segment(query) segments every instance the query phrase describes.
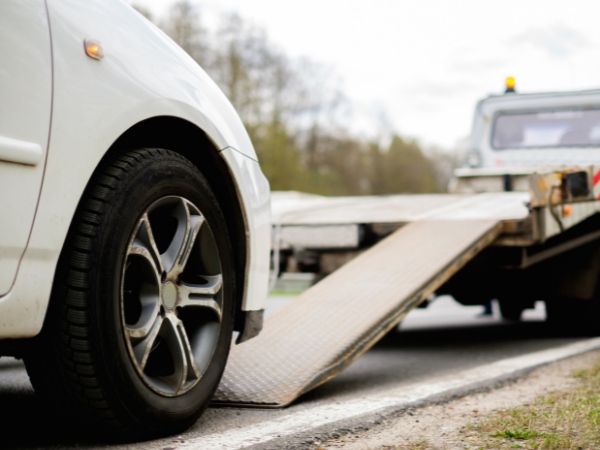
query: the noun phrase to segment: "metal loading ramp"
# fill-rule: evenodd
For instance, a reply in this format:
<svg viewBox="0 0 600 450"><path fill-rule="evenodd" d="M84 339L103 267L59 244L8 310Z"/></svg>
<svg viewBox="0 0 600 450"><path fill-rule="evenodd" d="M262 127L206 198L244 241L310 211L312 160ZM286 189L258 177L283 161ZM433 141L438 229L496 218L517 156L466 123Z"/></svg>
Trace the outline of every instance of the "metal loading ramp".
<svg viewBox="0 0 600 450"><path fill-rule="evenodd" d="M284 407L301 395L339 374L397 324L409 312L493 240L501 231L501 222L493 220L441 221L431 220L407 224L303 293L267 320L263 330L258 337L232 348L224 375L213 402L220 405L255 407Z"/></svg>

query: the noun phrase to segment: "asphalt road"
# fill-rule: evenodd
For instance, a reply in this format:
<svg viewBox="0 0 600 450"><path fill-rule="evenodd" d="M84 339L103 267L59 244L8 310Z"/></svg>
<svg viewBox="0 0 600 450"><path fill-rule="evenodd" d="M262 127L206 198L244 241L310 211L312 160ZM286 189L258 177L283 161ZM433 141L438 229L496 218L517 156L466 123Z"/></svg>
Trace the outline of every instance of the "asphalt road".
<svg viewBox="0 0 600 450"><path fill-rule="evenodd" d="M558 335L550 331L543 322L544 317L543 304L539 302L536 309L527 311L522 323L509 323L501 320L496 309L494 317L478 317L482 307L462 307L446 296L432 302L428 309L413 311L402 323L398 330L394 330L341 375L302 397L290 407L282 410L266 410L219 408L209 408L202 418L184 435L139 443L110 443L91 436L81 438L69 423L62 423L50 412L45 411L35 396L21 362L10 358L0 358L0 428L3 432L0 441L0 449L27 448L103 448L166 449L176 447L179 441L249 425L320 405L351 398L366 397L372 394L478 366L498 360L575 342L584 337ZM293 297L274 297L269 301L269 313L282 306Z"/></svg>

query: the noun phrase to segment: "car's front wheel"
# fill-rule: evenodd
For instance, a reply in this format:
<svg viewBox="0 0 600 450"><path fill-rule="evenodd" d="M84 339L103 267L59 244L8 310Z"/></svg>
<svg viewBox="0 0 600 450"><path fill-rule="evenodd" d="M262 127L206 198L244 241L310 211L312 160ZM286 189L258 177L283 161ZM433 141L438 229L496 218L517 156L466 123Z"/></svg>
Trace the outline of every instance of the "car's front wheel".
<svg viewBox="0 0 600 450"><path fill-rule="evenodd" d="M233 257L225 220L206 180L194 165L177 153L158 149L143 149L130 152L104 165L93 178L80 204L60 258L46 322L33 350L26 358L27 369L36 392L71 415L93 426L129 434L162 434L180 431L193 423L207 406L220 380L228 355L233 325L235 280Z"/></svg>

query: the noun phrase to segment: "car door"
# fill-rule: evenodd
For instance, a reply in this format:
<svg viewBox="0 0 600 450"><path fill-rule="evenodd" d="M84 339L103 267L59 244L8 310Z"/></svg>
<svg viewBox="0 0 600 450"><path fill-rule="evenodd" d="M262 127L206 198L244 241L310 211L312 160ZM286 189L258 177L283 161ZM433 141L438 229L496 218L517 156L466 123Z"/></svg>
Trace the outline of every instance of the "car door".
<svg viewBox="0 0 600 450"><path fill-rule="evenodd" d="M26 248L35 214L43 177L48 141L51 116L52 90L52 61L51 44L45 0L0 0L0 243L0 297L10 291L15 278L21 258Z"/></svg>

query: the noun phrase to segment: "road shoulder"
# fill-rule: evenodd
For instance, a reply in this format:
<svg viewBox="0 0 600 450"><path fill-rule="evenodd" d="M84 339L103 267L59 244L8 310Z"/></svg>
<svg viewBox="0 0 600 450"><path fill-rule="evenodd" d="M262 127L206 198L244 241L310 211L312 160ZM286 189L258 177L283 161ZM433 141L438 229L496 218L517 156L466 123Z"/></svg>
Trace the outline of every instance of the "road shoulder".
<svg viewBox="0 0 600 450"><path fill-rule="evenodd" d="M435 449L469 448L471 440L468 431L469 425L476 426L489 415L499 411L521 406L526 406L539 397L554 391L563 391L574 389L579 381L571 375L574 371L586 369L594 365L600 359L600 351L597 350L549 364L536 369L523 378L505 382L503 386L437 404L431 404L416 408L410 408L400 412L381 417L369 426L360 427L323 442L315 440L305 448L334 449L342 448L350 450L405 448L420 449L430 448Z"/></svg>

